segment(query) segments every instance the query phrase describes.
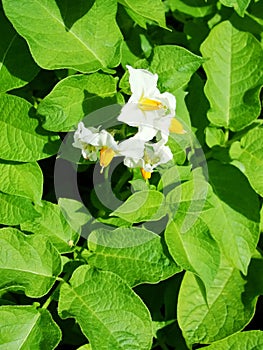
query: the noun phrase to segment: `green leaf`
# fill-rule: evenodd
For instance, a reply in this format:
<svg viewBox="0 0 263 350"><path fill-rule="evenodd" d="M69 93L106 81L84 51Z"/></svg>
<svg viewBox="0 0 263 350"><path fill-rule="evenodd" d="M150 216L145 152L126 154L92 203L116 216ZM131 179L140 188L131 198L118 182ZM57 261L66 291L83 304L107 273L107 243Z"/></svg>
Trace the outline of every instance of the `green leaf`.
<svg viewBox="0 0 263 350"><path fill-rule="evenodd" d="M39 216L39 215L35 209L30 199L13 195L6 194L0 192L0 223L6 225L18 225L26 221L31 220L35 220L33 219Z"/></svg>
<svg viewBox="0 0 263 350"><path fill-rule="evenodd" d="M222 129L219 129L215 127L209 126L205 129L205 131L206 141L207 145L211 148L215 146L223 146L225 143L225 135Z"/></svg>
<svg viewBox="0 0 263 350"><path fill-rule="evenodd" d="M0 306L0 348L3 349L14 350L39 349L52 350L56 348L61 339L61 332L59 328L52 318L49 312L43 309L36 309L35 306Z"/></svg>
<svg viewBox="0 0 263 350"><path fill-rule="evenodd" d="M201 51L203 55L208 60L203 64L207 77L207 81L205 87L205 92L210 104L211 108L208 113L208 119L216 126L228 128L234 131L240 130L248 125L258 117L260 110L259 90L263 82L263 54L261 46L254 36L249 33L239 31L232 26L230 22L225 21L213 28L208 37L201 46Z"/></svg>
<svg viewBox="0 0 263 350"><path fill-rule="evenodd" d="M43 186L43 177L41 169L37 163L12 164L4 163L0 163L1 182L0 183L0 191L4 192L8 194L20 196L25 197L30 199L38 205L41 201Z"/></svg>
<svg viewBox="0 0 263 350"><path fill-rule="evenodd" d="M125 6L127 9L128 14L130 14L130 10L136 16L143 17L147 20L149 20L157 23L160 27L167 28L166 26L165 13L165 7L161 0L146 0L142 2L141 0L118 0L121 4ZM146 25L145 25L138 23L140 25L144 28L147 29Z"/></svg>
<svg viewBox="0 0 263 350"><path fill-rule="evenodd" d="M225 339L218 341L207 347L207 350L240 350L242 345L242 350L259 350L263 348L263 332L258 330L254 330L252 331L248 331L240 333L234 334Z"/></svg>
<svg viewBox="0 0 263 350"><path fill-rule="evenodd" d="M106 106L118 103L116 92L117 79L105 74L94 73L90 75L76 75L70 76L60 81L48 95L39 104L37 112L45 118L43 127L48 130L57 131L68 131L73 129L73 126L93 111Z"/></svg>
<svg viewBox="0 0 263 350"><path fill-rule="evenodd" d="M186 272L181 285L178 302L178 322L185 338L188 344L200 343L205 344L221 339L243 329L253 316L256 302L256 295L255 291L248 288L248 282L241 274L238 270L232 267L222 259L221 266L211 287L206 289L206 294L204 294L197 277L192 272ZM250 282L256 283L254 279Z"/></svg>
<svg viewBox="0 0 263 350"><path fill-rule="evenodd" d="M46 132L42 131L37 120L35 119L33 106L23 99L15 96L10 95L0 94L0 108L1 112L0 123L0 159L26 162L33 162L40 159L49 157L58 151L59 143L57 136L52 136Z"/></svg>
<svg viewBox="0 0 263 350"><path fill-rule="evenodd" d="M113 212L109 215L119 217L129 222L133 223L137 223L145 221L154 220L158 220L164 215L162 211L158 212L162 205L164 199L163 194L159 192L154 190L142 190L144 191L136 192L133 194L118 208Z"/></svg>
<svg viewBox="0 0 263 350"><path fill-rule="evenodd" d="M10 228L4 228L0 230L0 269L1 273L0 288L2 289L23 290L27 296L34 298L39 298L46 294L51 288L55 282L56 278L61 273L61 260L58 251L44 237L32 235L27 236L18 230Z"/></svg>
<svg viewBox="0 0 263 350"><path fill-rule="evenodd" d="M199 218L194 225L186 232L181 233L180 227L177 223L177 221L171 221L167 227L165 233L165 239L170 253L178 265L182 266L185 270L193 272L199 276L207 288L212 285L220 264L220 250L216 242L212 237L206 224Z"/></svg>
<svg viewBox="0 0 263 350"><path fill-rule="evenodd" d="M211 206L209 199L211 195L211 191L209 191L209 186L202 176L199 176L198 169L197 169L192 172L192 179L177 186L169 192L166 197L166 210L169 214L170 218L178 222L180 229L183 234L189 230L195 223L198 218L202 213L204 211L208 210Z"/></svg>
<svg viewBox="0 0 263 350"><path fill-rule="evenodd" d="M154 73L158 73L159 77L159 81L158 82L161 90L165 91L167 90L174 94L177 89L182 87L188 83L192 75L201 65L203 61L202 58L179 46L173 45L164 45L160 46L155 46L154 51L153 59L151 63L151 69Z"/></svg>
<svg viewBox="0 0 263 350"><path fill-rule="evenodd" d="M259 202L258 197L252 189L244 175L237 169L233 166L229 165L223 165L216 161L212 161L208 163L209 173L209 180L213 188L214 195L209 199L214 207L201 214L207 224L213 237L215 238L225 255L234 266L246 274L251 257L255 250L259 237Z"/></svg>
<svg viewBox="0 0 263 350"><path fill-rule="evenodd" d="M59 206L50 202L42 201L40 206L36 208L40 215L32 220L27 221L22 224L21 227L22 230L33 232L37 237L43 236L49 239L52 244L57 248L60 253L70 252L79 239L79 235L76 231L72 229L68 222L66 220Z"/></svg>
<svg viewBox="0 0 263 350"><path fill-rule="evenodd" d="M71 199L67 198L59 198L58 203L58 204L63 215L68 224L74 231L79 233L80 234L81 234L82 226L83 226L89 222L92 218L91 214L89 212L84 205L84 204L76 200Z"/></svg>
<svg viewBox="0 0 263 350"><path fill-rule="evenodd" d="M181 268L172 261L167 252L160 237L152 232L141 228L120 228L113 231L103 229L99 229L92 232L88 239L88 247L90 251L85 257L90 265L107 271L111 271L117 274L126 281L129 285L133 286L144 283L156 283L169 277L181 271Z"/></svg>
<svg viewBox="0 0 263 350"><path fill-rule="evenodd" d="M0 21L1 25L0 30L1 43L0 50L0 82L1 80L0 92L5 92L12 89L20 87L28 83L36 76L40 69L35 63L28 49L26 41L18 35L11 24L6 18L1 8L0 10Z"/></svg>
<svg viewBox="0 0 263 350"><path fill-rule="evenodd" d="M242 137L240 142L235 142L231 145L230 152L230 157L235 160L231 164L235 165L245 174L254 190L263 197L263 175L262 171L263 165L263 155L262 151L263 147L263 128L259 127L250 130Z"/></svg>
<svg viewBox="0 0 263 350"><path fill-rule="evenodd" d="M251 1L252 0L220 0L221 3L225 6L230 7L234 7L235 11L241 16L244 17L245 10L246 10L248 6Z"/></svg>
<svg viewBox="0 0 263 350"><path fill-rule="evenodd" d="M5 13L19 34L26 39L33 57L40 66L46 69L73 68L81 72L93 72L103 68L114 67L118 65L120 61L120 45L122 40L122 36L115 20L117 5L115 0L98 0L92 1L79 0L77 7L74 2L68 1L59 1L51 0L44 3L38 0L34 0L24 3L23 6L17 6L16 0L4 0L3 5ZM107 45L105 45L105 38L107 38Z"/></svg>
<svg viewBox="0 0 263 350"><path fill-rule="evenodd" d="M204 0L168 0L169 5L172 11L176 11L176 10L191 16L194 17L204 17L212 13L214 9L214 2L210 0L208 2L204 2Z"/></svg>
<svg viewBox="0 0 263 350"><path fill-rule="evenodd" d="M58 308L59 315L63 318L74 317L79 324L83 332L88 339L94 349L106 350L110 349L119 350L130 349L139 350L143 349L147 350L151 349L152 335L152 327L150 315L148 310L141 300L128 286L120 277L110 272L96 270L87 266L80 266L74 273L68 284L63 284L60 291L60 296ZM125 327L122 325L125 321Z"/></svg>

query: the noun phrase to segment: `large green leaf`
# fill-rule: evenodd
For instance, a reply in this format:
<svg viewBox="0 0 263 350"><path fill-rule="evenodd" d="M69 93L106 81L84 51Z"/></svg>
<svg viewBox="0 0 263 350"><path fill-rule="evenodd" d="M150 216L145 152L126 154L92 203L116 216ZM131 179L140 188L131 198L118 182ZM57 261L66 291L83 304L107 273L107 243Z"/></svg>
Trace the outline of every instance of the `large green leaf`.
<svg viewBox="0 0 263 350"><path fill-rule="evenodd" d="M6 225L18 225L26 221L30 220L34 220L39 215L35 209L30 199L13 195L6 194L0 192L0 223Z"/></svg>
<svg viewBox="0 0 263 350"><path fill-rule="evenodd" d="M51 93L44 98L39 105L37 112L46 118L45 119L43 127L48 130L57 131L67 131L72 130L73 126L87 115L93 111L108 105L114 104L118 102L116 92L116 87L117 79L105 74L94 73L90 75L74 75L66 78L59 82L51 92Z"/></svg>
<svg viewBox="0 0 263 350"><path fill-rule="evenodd" d="M138 223L144 221L155 220L159 219L166 214L160 209L163 203L164 198L163 194L157 191L153 190L144 190L142 191L136 192L129 197L126 201L111 214L113 216L117 216L129 222L134 223Z"/></svg>
<svg viewBox="0 0 263 350"><path fill-rule="evenodd" d="M251 185L257 193L263 197L263 171L262 173L263 165L263 127L251 129L249 132L247 132L240 142L235 142L231 145L230 152L230 156L234 159L233 164L237 166L247 177Z"/></svg>
<svg viewBox="0 0 263 350"><path fill-rule="evenodd" d="M256 331L250 331L234 334L220 341L218 341L207 347L205 348L208 350L241 350L239 349L246 350L261 350L263 347L263 332L255 330Z"/></svg>
<svg viewBox="0 0 263 350"><path fill-rule="evenodd" d="M203 65L207 76L207 81L205 87L205 92L210 104L211 108L208 113L208 118L214 125L221 126L234 131L242 129L258 117L260 110L259 90L263 82L263 52L260 44L252 34L239 31L232 26L230 22L225 21L213 28L208 37L201 46L201 51L205 59L207 59Z"/></svg>
<svg viewBox="0 0 263 350"><path fill-rule="evenodd" d="M258 293L262 293L262 279L257 276L261 274L262 268L262 259L258 259L252 260L251 273L249 272L246 278L236 269L229 265L229 264L222 256L221 265L213 284L204 293L201 285L196 276L192 272L187 272L184 277L179 294L178 305L178 321L188 344L201 343L210 343L228 336L244 328L253 316ZM261 286L255 289L255 285Z"/></svg>
<svg viewBox="0 0 263 350"><path fill-rule="evenodd" d="M89 340L93 349L107 350L109 349L116 350L147 350L151 349L152 333L152 327L150 315L148 310L141 300L128 286L120 277L111 272L96 270L88 266L80 266L74 273L68 284L63 284L61 288L58 309L59 313L62 318L75 317L83 332Z"/></svg>
<svg viewBox="0 0 263 350"><path fill-rule="evenodd" d="M128 9L128 14L132 15L130 16L135 19L132 14L129 12L131 11L136 16L143 17L147 20L153 21L157 23L160 27L166 28L165 11L165 7L161 0L146 0L142 2L141 0L117 0ZM147 28L145 25L141 25L140 22L138 22L142 27L146 29Z"/></svg>
<svg viewBox="0 0 263 350"><path fill-rule="evenodd" d="M27 296L35 298L41 297L47 293L53 285L57 277L61 271L61 260L58 251L54 248L50 242L43 237L31 235L27 236L18 230L10 228L4 228L0 230L0 269L1 273L0 288L2 289L23 290Z"/></svg>
<svg viewBox="0 0 263 350"><path fill-rule="evenodd" d="M117 274L125 280L128 284L132 286L143 283L156 283L169 277L181 271L181 268L172 261L167 252L160 237L150 231L140 228L120 228L113 231L109 231L104 229L99 229L92 232L88 240L88 246L90 251L87 255L87 260L89 264L103 270L111 271Z"/></svg>
<svg viewBox="0 0 263 350"><path fill-rule="evenodd" d="M221 3L225 6L229 7L233 7L240 16L244 16L244 13L246 9L251 1L252 0L220 0Z"/></svg>
<svg viewBox="0 0 263 350"><path fill-rule="evenodd" d="M122 40L122 35L116 23L115 18L117 8L117 4L115 0L97 0L93 1L79 0L76 3L69 0L51 0L47 1L33 0L24 2L22 6L17 6L16 0L4 0L3 3L5 13L14 26L18 33L26 39L30 48L32 54L37 63L42 67L47 69L72 68L82 72L94 72L101 68L114 67L118 65L120 61L120 44ZM108 39L105 45L105 38Z"/></svg>
<svg viewBox="0 0 263 350"><path fill-rule="evenodd" d="M66 220L59 206L50 202L42 201L40 207L39 205L36 209L40 215L32 220L32 219L25 222L21 225L21 229L27 231L33 232L37 237L43 236L47 237L60 253L64 253L72 251L72 247L77 243L79 236L77 232L73 230Z"/></svg>
<svg viewBox="0 0 263 350"><path fill-rule="evenodd" d="M35 306L0 306L0 349L16 350L39 349L52 350L56 348L61 338L61 332L59 328L52 318L49 312L43 309L36 309Z"/></svg>
<svg viewBox="0 0 263 350"><path fill-rule="evenodd" d="M20 37L11 24L6 18L3 12L0 8L0 24L1 22L0 31L1 42L0 49L0 79L1 83L0 88L0 92L4 92L12 89L20 87L26 84L34 78L40 69L35 63L30 53L26 43L24 39Z"/></svg>
<svg viewBox="0 0 263 350"><path fill-rule="evenodd" d="M182 87L188 83L193 73L199 68L203 61L202 58L179 46L173 45L164 45L160 46L155 46L154 51L153 59L151 63L151 69L154 73L158 73L159 77L158 83L162 91L168 90L173 93L178 89Z"/></svg>
<svg viewBox="0 0 263 350"><path fill-rule="evenodd" d="M194 225L186 232L181 233L180 228L176 220L170 222L165 231L165 239L170 253L176 262L183 268L196 274L201 278L206 287L210 287L213 282L218 270L220 262L220 249L216 242L211 236L207 226L201 219L198 219Z"/></svg>
<svg viewBox="0 0 263 350"><path fill-rule="evenodd" d="M222 250L233 266L239 269L246 275L251 257L255 250L259 237L259 202L258 197L252 189L244 175L237 169L233 166L229 165L223 165L216 161L212 161L208 163L209 171L209 180L213 188L214 194L210 199L214 207L201 214L206 222L212 235L217 241Z"/></svg>
<svg viewBox="0 0 263 350"><path fill-rule="evenodd" d="M19 164L0 163L0 173L1 175L0 190L8 194L20 196L25 197L30 199L34 202L39 204L41 200L43 187L43 177L41 169L37 163L17 163Z"/></svg>
<svg viewBox="0 0 263 350"><path fill-rule="evenodd" d="M15 96L10 95L0 94L0 108L1 112L0 121L0 157L1 159L25 162L32 162L42 158L46 158L54 154L58 151L59 143L57 136L52 136L46 132L43 131L39 126L39 122L35 119L33 106L23 99Z"/></svg>

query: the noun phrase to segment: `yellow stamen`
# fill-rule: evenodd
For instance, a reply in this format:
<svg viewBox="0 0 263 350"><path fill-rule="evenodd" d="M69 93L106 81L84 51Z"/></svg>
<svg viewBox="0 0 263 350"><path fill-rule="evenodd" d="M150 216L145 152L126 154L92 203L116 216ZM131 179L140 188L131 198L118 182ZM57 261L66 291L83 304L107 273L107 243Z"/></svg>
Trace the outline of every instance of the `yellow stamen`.
<svg viewBox="0 0 263 350"><path fill-rule="evenodd" d="M146 180L151 178L151 172L146 171L142 168L140 169L141 171L141 173L144 179Z"/></svg>
<svg viewBox="0 0 263 350"><path fill-rule="evenodd" d="M102 149L100 151L100 164L102 168L101 171L102 174L104 167L108 166L112 160L115 154L115 152L110 148L106 147L102 147Z"/></svg>
<svg viewBox="0 0 263 350"><path fill-rule="evenodd" d="M166 107L160 102L152 99L141 97L139 101L139 108L143 111L149 111L158 110Z"/></svg>
<svg viewBox="0 0 263 350"><path fill-rule="evenodd" d="M183 127L183 126L176 118L172 118L169 129L170 132L178 134L185 134L186 132Z"/></svg>

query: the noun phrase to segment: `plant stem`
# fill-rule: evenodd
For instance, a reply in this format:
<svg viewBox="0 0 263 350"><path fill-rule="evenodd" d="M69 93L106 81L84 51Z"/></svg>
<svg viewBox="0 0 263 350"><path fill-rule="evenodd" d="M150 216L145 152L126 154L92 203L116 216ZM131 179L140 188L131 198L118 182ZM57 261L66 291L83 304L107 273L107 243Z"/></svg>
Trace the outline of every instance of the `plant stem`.
<svg viewBox="0 0 263 350"><path fill-rule="evenodd" d="M56 288L53 291L47 299L42 306L42 309L47 309L50 304L52 301L55 295L55 294L60 288L63 283L67 282L71 274L71 272L67 272L63 278L57 277L57 281L60 281Z"/></svg>

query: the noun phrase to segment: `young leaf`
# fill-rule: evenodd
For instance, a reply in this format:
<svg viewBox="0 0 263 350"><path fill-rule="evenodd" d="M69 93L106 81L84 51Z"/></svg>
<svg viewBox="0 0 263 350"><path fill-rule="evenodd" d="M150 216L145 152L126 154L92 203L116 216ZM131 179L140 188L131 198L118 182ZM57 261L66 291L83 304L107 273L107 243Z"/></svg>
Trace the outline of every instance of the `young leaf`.
<svg viewBox="0 0 263 350"><path fill-rule="evenodd" d="M208 350L240 350L242 347L242 350L260 350L263 346L263 332L255 330L256 331L250 331L234 334L230 336L225 339L218 341L207 347L205 348Z"/></svg>
<svg viewBox="0 0 263 350"><path fill-rule="evenodd" d="M42 309L36 309L35 306L0 306L0 348L4 349L13 350L22 349L20 350L43 348L46 350L52 350L56 348L61 339L61 331L50 315L49 311Z"/></svg>
<svg viewBox="0 0 263 350"><path fill-rule="evenodd" d="M260 108L259 91L263 82L263 54L261 46L254 36L249 33L239 31L232 26L230 22L225 21L213 28L208 37L201 46L201 52L206 60L203 66L207 75L207 81L205 87L205 92L210 104L211 108L208 113L209 120L215 125L236 131L241 129L248 125L257 118L260 112Z"/></svg>
<svg viewBox="0 0 263 350"><path fill-rule="evenodd" d="M6 194L0 192L0 223L6 225L18 225L24 222L29 220L33 220L39 216L32 203L30 199L22 197Z"/></svg>
<svg viewBox="0 0 263 350"><path fill-rule="evenodd" d="M225 255L234 266L246 274L251 257L255 250L259 237L259 202L258 197L252 189L244 175L237 169L233 166L229 165L223 165L216 161L212 161L208 163L209 171L209 180L213 188L214 194L210 199L214 207L202 213L202 217L207 224L213 237L215 238Z"/></svg>
<svg viewBox="0 0 263 350"><path fill-rule="evenodd" d="M230 7L234 7L235 11L241 16L243 17L246 9L251 1L252 0L220 0L221 3L225 6Z"/></svg>
<svg viewBox="0 0 263 350"><path fill-rule="evenodd" d="M80 266L74 273L68 284L63 284L61 288L58 309L59 313L62 318L74 317L79 324L83 332L88 339L94 349L106 350L110 349L123 350L128 350L132 349L137 350L150 350L152 339L152 327L150 315L148 310L141 300L128 286L120 277L111 272L96 270L88 266ZM125 321L125 327L122 325Z"/></svg>
<svg viewBox="0 0 263 350"><path fill-rule="evenodd" d="M251 276L249 273L246 280L238 270L234 268L222 257L221 264L213 284L206 291L205 295L198 279L192 272L187 272L184 277L179 294L178 305L178 319L180 327L188 344L200 343L204 344L219 340L243 329L253 316L257 298L258 292L253 286L257 284L255 274ZM256 272L259 273L262 268L262 259L260 264L258 264ZM262 292L262 281L260 287Z"/></svg>
<svg viewBox="0 0 263 350"><path fill-rule="evenodd" d="M40 206L37 207L37 210L40 215L32 220L27 221L22 224L21 227L22 230L33 232L37 237L43 236L48 238L53 245L57 248L60 253L64 253L72 251L72 247L78 242L79 236L77 232L73 230L66 220L59 206L50 202L42 201Z"/></svg>
<svg viewBox="0 0 263 350"><path fill-rule="evenodd" d="M237 166L247 177L251 185L255 191L263 197L263 155L262 148L263 150L263 127L255 128L248 131L242 138L240 142L234 142L231 146L230 151L230 155L233 160L232 164Z"/></svg>
<svg viewBox="0 0 263 350"><path fill-rule="evenodd" d="M207 226L201 219L198 219L194 225L186 232L180 233L180 227L176 221L171 221L167 227L165 233L165 239L170 253L178 265L179 264L183 268L196 274L200 277L207 289L213 282L218 270L220 262L220 249L216 242L211 236Z"/></svg>
<svg viewBox="0 0 263 350"><path fill-rule="evenodd" d="M42 193L43 189L43 177L41 169L37 163L20 163L16 164L0 163L0 170L1 178L0 187L0 191L4 192L8 194L20 196L25 197L30 199L34 202L38 204L41 202Z"/></svg>
<svg viewBox="0 0 263 350"><path fill-rule="evenodd" d="M20 87L28 83L36 76L40 69L35 63L28 49L26 41L18 35L11 24L6 18L4 14L2 9L0 9L0 24L1 22L0 31L1 42L0 51L0 79L1 83L0 88L0 92L5 92L12 89Z"/></svg>
<svg viewBox="0 0 263 350"><path fill-rule="evenodd" d="M163 194L159 192L154 190L143 190L145 191L136 192L129 197L118 209L111 213L111 216L117 216L129 222L133 223L137 223L145 221L153 220L157 220L161 218L161 217L165 215L160 209L162 205L164 199Z"/></svg>
<svg viewBox="0 0 263 350"><path fill-rule="evenodd" d="M57 136L52 136L46 132L45 134L38 125L39 124L35 117L30 115L34 113L32 105L23 99L15 96L4 94L0 94L0 108L1 112L0 125L0 159L26 162L33 162L40 159L49 157L58 151L59 143Z"/></svg>
<svg viewBox="0 0 263 350"><path fill-rule="evenodd" d="M68 131L73 129L73 126L90 113L105 106L117 103L116 86L117 80L109 75L97 73L89 75L76 75L70 76L60 81L48 95L39 104L37 112L45 118L43 126L45 129L55 131Z"/></svg>
<svg viewBox="0 0 263 350"><path fill-rule="evenodd" d="M33 56L37 63L42 67L46 69L72 68L82 72L93 72L103 68L114 67L118 65L120 61L120 45L122 40L122 36L115 20L117 5L115 0L99 0L91 1L79 0L77 5L68 1L54 1L40 2L36 0L24 3L23 6L17 6L16 0L4 0L3 5L5 13L19 34L24 37L27 41ZM107 38L107 43L105 46L105 38Z"/></svg>
<svg viewBox="0 0 263 350"><path fill-rule="evenodd" d="M158 73L159 77L158 83L162 91L166 91L167 90L173 93L178 89L182 87L188 83L192 75L201 65L203 61L202 58L179 46L171 45L164 45L160 46L155 46L154 51L153 59L151 63L151 69L154 73Z"/></svg>
<svg viewBox="0 0 263 350"><path fill-rule="evenodd" d="M166 26L165 11L165 7L161 0L146 0L142 2L141 0L118 0L120 3L126 7L136 15L140 17L141 16L148 20L156 22L160 27L167 28ZM146 29L147 27L144 25L141 26Z"/></svg>
<svg viewBox="0 0 263 350"><path fill-rule="evenodd" d="M87 253L87 260L90 265L105 270L114 272L124 279L129 285L133 286L144 283L156 283L169 277L181 271L181 268L173 262L167 253L160 237L150 231L140 228L120 228L113 231L109 231L104 229L99 229L92 232L89 237L88 241L88 245L90 252Z"/></svg>
<svg viewBox="0 0 263 350"><path fill-rule="evenodd" d="M43 296L50 290L61 271L61 260L58 251L52 246L50 242L43 237L31 235L27 236L18 230L10 228L4 228L0 230L0 269L1 273L0 288L2 289L23 290L27 296L34 298L38 298Z"/></svg>

